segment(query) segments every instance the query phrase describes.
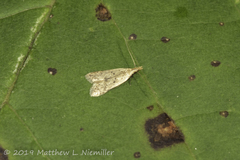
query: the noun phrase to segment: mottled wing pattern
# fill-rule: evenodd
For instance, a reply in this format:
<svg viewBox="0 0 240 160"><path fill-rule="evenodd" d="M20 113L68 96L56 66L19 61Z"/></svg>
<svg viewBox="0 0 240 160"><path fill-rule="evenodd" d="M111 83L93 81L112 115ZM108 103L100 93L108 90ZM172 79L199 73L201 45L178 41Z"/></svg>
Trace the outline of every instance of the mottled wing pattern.
<svg viewBox="0 0 240 160"><path fill-rule="evenodd" d="M108 91L120 85L129 79L130 76L137 71L142 69L142 67L137 67L137 68L130 69L132 68L121 68L103 71L93 72L90 73L85 76L88 81L93 84L90 90L90 95L93 97L97 97L104 94Z"/></svg>

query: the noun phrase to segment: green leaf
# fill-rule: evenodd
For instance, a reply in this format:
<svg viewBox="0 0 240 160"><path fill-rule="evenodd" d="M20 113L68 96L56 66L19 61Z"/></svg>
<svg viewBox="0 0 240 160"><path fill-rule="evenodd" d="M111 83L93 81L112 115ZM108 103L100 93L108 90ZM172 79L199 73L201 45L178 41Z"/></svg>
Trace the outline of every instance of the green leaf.
<svg viewBox="0 0 240 160"><path fill-rule="evenodd" d="M46 0L36 1L25 0L21 1L0 2L0 38L1 54L0 76L1 80L0 91L1 108L0 115L0 146L8 155L8 159L58 159L134 159L134 152L140 152L140 158L148 160L159 159L180 159L184 160L209 159L237 159L238 153L240 127L239 126L240 93L239 89L240 75L239 61L240 25L240 5L238 0L222 1L218 0L210 1L127 1L52 1ZM85 78L86 73L119 68L135 68L134 63L138 66L144 66L142 70L132 76L129 81L99 97L90 97L89 92L91 85ZM184 136L184 142L158 149L152 148L145 126L146 120L155 118L163 112L167 113L173 120ZM111 14L111 19L103 22L96 18L96 8L101 2ZM112 151L112 155L80 155L88 149L92 151L100 151L104 149ZM56 151L68 151L69 155L55 155ZM58 70L55 75L49 74L49 68ZM219 61L220 65L216 67L211 65L211 61ZM137 34L136 40L128 40L131 34ZM230 114L226 117L219 114L224 110ZM161 41L162 37L166 37L171 40L165 43ZM152 112L146 108L151 105L155 106ZM192 75L196 76L194 80L188 79ZM42 150L46 151L49 155L43 155Z"/></svg>

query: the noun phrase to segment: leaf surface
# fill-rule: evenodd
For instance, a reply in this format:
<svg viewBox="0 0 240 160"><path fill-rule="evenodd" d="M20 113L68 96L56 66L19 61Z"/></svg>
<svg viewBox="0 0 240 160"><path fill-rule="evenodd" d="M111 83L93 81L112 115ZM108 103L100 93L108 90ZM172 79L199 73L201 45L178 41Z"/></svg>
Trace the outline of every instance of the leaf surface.
<svg viewBox="0 0 240 160"><path fill-rule="evenodd" d="M239 136L240 128L238 128L240 103L239 91L240 73L238 52L240 40L239 28L240 24L240 9L238 1L225 1L215 0L210 2L206 0L200 1L125 1L62 1L40 1L36 2L26 1L0 2L2 13L0 14L1 32L0 42L1 48L0 53L1 57L0 74L1 81L0 90L1 109L0 118L0 143L1 147L11 152L8 156L9 159L93 159L134 159L134 152L141 152L141 158L146 160L161 159L195 160L200 159L234 159L238 157ZM154 118L163 112L167 113L184 134L185 142L157 150L152 148L148 139L148 135L144 127L146 120ZM143 70L137 73L127 82L99 97L90 97L89 92L91 85L84 77L89 72L119 68L133 68L137 66L143 66ZM102 22L97 19L95 10L100 3L107 7L112 16L111 20ZM100 151L104 149L115 152L111 155L80 155L88 149L92 151ZM211 62L215 60L222 62L218 67L212 67ZM57 72L54 76L48 73L48 68L55 68ZM55 155L56 151L69 151L68 155ZM230 114L226 118L220 115L220 111L226 111ZM129 40L128 37L133 33L137 35L136 40ZM162 36L171 40L166 43L161 41ZM154 108L151 112L146 108L154 104ZM195 75L196 79L189 81L190 75ZM15 151L27 155L14 155ZM43 155L42 150L47 151L48 155ZM132 53L136 66L131 57ZM221 27L220 22L225 23Z"/></svg>

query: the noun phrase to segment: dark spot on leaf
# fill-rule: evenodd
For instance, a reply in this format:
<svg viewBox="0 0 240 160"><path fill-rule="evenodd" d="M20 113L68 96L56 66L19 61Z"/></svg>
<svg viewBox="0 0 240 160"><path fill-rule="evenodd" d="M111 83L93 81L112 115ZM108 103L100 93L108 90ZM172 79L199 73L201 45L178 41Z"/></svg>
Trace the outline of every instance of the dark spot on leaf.
<svg viewBox="0 0 240 160"><path fill-rule="evenodd" d="M51 18L53 17L53 14L52 14L48 17Z"/></svg>
<svg viewBox="0 0 240 160"><path fill-rule="evenodd" d="M135 158L140 158L141 155L140 152L135 152L134 155Z"/></svg>
<svg viewBox="0 0 240 160"><path fill-rule="evenodd" d="M135 40L137 37L137 35L135 34L131 34L128 39L131 40Z"/></svg>
<svg viewBox="0 0 240 160"><path fill-rule="evenodd" d="M178 7L174 13L174 16L177 17L182 18L187 17L188 13L187 9L184 7Z"/></svg>
<svg viewBox="0 0 240 160"><path fill-rule="evenodd" d="M145 124L145 129L149 135L149 142L150 142L152 147L156 149L171 146L178 143L184 142L184 135L174 123L174 121L165 113L163 113L156 117L157 118L147 120Z"/></svg>
<svg viewBox="0 0 240 160"><path fill-rule="evenodd" d="M219 25L222 26L225 24L222 22L220 22Z"/></svg>
<svg viewBox="0 0 240 160"><path fill-rule="evenodd" d="M219 61L212 61L211 64L212 66L216 67L220 65L222 63Z"/></svg>
<svg viewBox="0 0 240 160"><path fill-rule="evenodd" d="M166 37L162 37L161 40L162 42L166 43L170 41L170 39Z"/></svg>
<svg viewBox="0 0 240 160"><path fill-rule="evenodd" d="M194 75L192 75L187 78L191 81L192 81L197 77Z"/></svg>
<svg viewBox="0 0 240 160"><path fill-rule="evenodd" d="M153 111L154 107L153 105L149 106L146 108L151 111L152 109Z"/></svg>
<svg viewBox="0 0 240 160"><path fill-rule="evenodd" d="M107 8L101 3L100 3L95 10L96 10L96 16L98 20L103 21L107 21L111 19L111 15Z"/></svg>
<svg viewBox="0 0 240 160"><path fill-rule="evenodd" d="M55 75L57 72L58 71L54 68L48 68L48 73L52 75Z"/></svg>
<svg viewBox="0 0 240 160"><path fill-rule="evenodd" d="M0 146L0 160L8 160L8 158L7 154L9 154L9 150L6 150Z"/></svg>
<svg viewBox="0 0 240 160"><path fill-rule="evenodd" d="M82 128L80 128L81 133L83 131L85 130Z"/></svg>
<svg viewBox="0 0 240 160"><path fill-rule="evenodd" d="M224 117L226 117L230 114L226 111L222 111L218 113L220 114L220 115Z"/></svg>

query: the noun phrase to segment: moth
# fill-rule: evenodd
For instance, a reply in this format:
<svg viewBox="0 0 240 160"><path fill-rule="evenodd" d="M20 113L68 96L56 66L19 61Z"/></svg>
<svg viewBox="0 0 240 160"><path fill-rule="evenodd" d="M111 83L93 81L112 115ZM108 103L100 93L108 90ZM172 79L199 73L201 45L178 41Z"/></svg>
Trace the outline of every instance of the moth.
<svg viewBox="0 0 240 160"><path fill-rule="evenodd" d="M108 91L120 85L125 82L136 72L143 69L143 68L141 65L140 67L132 68L120 68L102 71L92 72L85 75L85 77L89 82L93 84L90 90L90 96L93 97L97 97L104 94Z"/></svg>

